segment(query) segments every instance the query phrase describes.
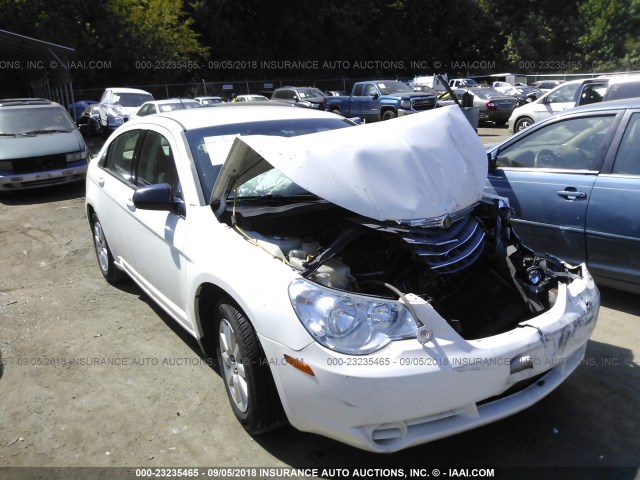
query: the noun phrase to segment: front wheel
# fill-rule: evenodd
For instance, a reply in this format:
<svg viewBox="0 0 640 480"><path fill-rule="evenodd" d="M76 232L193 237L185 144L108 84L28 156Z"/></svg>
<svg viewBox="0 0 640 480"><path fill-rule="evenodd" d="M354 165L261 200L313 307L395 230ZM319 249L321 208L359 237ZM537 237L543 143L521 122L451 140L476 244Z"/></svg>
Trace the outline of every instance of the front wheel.
<svg viewBox="0 0 640 480"><path fill-rule="evenodd" d="M267 432L279 427L285 423L285 417L270 369L253 327L241 311L232 304L222 302L217 305L215 312L215 321L217 337L217 357L228 398L234 414L248 433L253 435Z"/></svg>
<svg viewBox="0 0 640 480"><path fill-rule="evenodd" d="M397 115L395 111L393 110L387 110L383 113L382 118L383 122L384 121L396 118Z"/></svg>
<svg viewBox="0 0 640 480"><path fill-rule="evenodd" d="M101 224L96 214L94 213L91 218L91 225L95 250L101 272L106 281L110 284L114 284L123 281L127 277L126 273L122 271L115 265L113 257L109 247Z"/></svg>
<svg viewBox="0 0 640 480"><path fill-rule="evenodd" d="M529 117L520 117L516 122L514 126L514 131L517 132L523 130L535 122Z"/></svg>

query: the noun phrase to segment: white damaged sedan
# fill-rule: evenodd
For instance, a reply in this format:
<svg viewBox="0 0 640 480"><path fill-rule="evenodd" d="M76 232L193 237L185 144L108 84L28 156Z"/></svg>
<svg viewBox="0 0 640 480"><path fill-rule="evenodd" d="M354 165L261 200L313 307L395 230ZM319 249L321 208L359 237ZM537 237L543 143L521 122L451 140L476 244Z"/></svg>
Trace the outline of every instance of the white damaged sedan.
<svg viewBox="0 0 640 480"><path fill-rule="evenodd" d="M331 113L273 105L233 105L160 114L129 122L115 132L88 168L86 206L101 272L110 284L129 276L217 360L233 412L247 431L255 435L286 423L370 451L391 452L474 428L520 411L549 394L579 365L595 325L600 303L598 290L584 265L571 266L554 257L533 252L520 242L510 225L510 209L501 198L482 197L488 164L482 145L458 107L443 108L390 121L354 127L350 121Z"/></svg>

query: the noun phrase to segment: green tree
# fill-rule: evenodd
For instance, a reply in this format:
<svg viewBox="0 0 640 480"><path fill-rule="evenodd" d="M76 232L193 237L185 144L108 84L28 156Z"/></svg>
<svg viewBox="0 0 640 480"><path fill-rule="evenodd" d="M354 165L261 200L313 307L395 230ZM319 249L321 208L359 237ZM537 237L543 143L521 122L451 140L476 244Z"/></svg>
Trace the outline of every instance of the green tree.
<svg viewBox="0 0 640 480"><path fill-rule="evenodd" d="M495 20L497 26L496 35L501 36L502 54L508 63L507 68L514 70L524 70L519 66L529 64L540 65L544 62L578 60L577 39L582 32L577 2L559 2L555 0L523 0L516 2L509 0L479 0L480 5L487 15Z"/></svg>
<svg viewBox="0 0 640 480"><path fill-rule="evenodd" d="M579 44L586 60L593 66L595 70L607 71L631 68L638 69L640 57L640 45L637 35L640 24L640 0L585 0L580 6L580 12L585 24L585 31L579 40Z"/></svg>

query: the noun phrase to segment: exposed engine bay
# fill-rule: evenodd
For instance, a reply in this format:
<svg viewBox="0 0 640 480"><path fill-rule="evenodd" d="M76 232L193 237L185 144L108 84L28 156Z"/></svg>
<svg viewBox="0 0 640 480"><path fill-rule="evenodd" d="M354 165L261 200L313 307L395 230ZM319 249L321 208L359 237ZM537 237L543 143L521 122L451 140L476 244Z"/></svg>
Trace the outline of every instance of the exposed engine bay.
<svg viewBox="0 0 640 480"><path fill-rule="evenodd" d="M364 217L313 196L297 199L287 197L245 200L225 210L220 219L237 229L245 238L297 270L303 277L332 288L387 298L399 298L385 283L405 293L412 293L429 301L436 311L465 339L477 339L505 332L551 308L555 302L559 282L568 283L580 274L580 269L570 267L552 256L536 254L522 244L510 224L510 208L500 199L485 199L463 210L436 218L403 222L382 222Z"/></svg>

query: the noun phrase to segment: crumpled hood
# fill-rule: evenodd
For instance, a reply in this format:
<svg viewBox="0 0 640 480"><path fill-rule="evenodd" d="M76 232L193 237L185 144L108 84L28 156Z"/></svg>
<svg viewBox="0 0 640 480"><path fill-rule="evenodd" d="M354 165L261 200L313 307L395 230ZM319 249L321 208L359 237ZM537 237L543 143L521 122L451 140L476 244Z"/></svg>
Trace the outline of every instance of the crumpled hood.
<svg viewBox="0 0 640 480"><path fill-rule="evenodd" d="M458 211L473 204L481 199L487 172L487 158L481 142L458 106L451 106L387 121L290 138L267 136L240 137L236 138L212 191L212 200L220 199L231 189L234 177L241 184L273 166L302 188L328 201L366 217L381 221L398 221L430 218Z"/></svg>

